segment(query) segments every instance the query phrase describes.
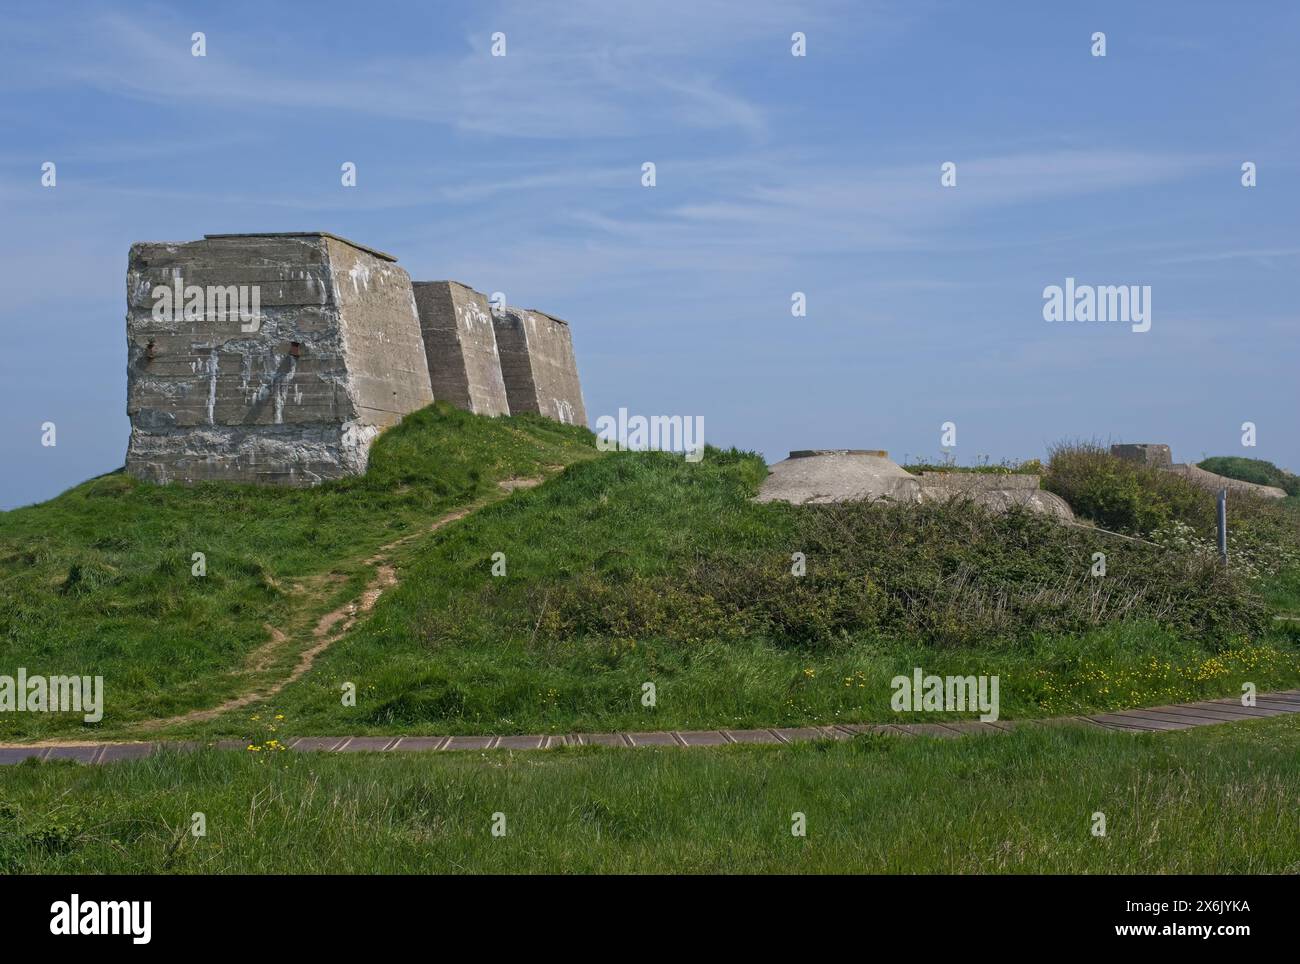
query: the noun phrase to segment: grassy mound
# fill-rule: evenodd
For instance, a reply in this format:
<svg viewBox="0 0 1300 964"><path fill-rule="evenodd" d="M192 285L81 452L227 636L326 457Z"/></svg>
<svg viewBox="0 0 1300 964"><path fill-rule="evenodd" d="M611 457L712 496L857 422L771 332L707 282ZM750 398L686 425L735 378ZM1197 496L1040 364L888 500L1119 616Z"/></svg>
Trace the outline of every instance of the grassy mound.
<svg viewBox="0 0 1300 964"><path fill-rule="evenodd" d="M1280 468L1273 463L1265 460L1237 457L1210 457L1197 464L1202 469L1237 480L1281 488L1293 497L1300 496L1300 476Z"/></svg>
<svg viewBox="0 0 1300 964"><path fill-rule="evenodd" d="M1171 473L1115 457L1102 445L1090 442L1058 444L1051 452L1043 487L1065 499L1077 515L1109 529L1146 537L1175 521L1191 525L1199 534L1213 533L1217 510L1214 495Z"/></svg>
<svg viewBox="0 0 1300 964"><path fill-rule="evenodd" d="M918 666L937 673L1003 674L1003 713L1024 716L1231 693L1242 679L1280 685L1300 673L1293 641L1260 641L1268 614L1243 577L1196 555L1180 554L1020 513L997 517L970 503L799 507L752 502L765 470L758 456L710 449L698 465L658 453L620 453L572 467L547 485L483 510L432 540L365 625L327 653L312 676L288 688L273 708L301 732L500 732L751 725L891 718L889 680ZM340 706L339 689L351 682L361 695L355 708ZM1107 554L1105 578L1091 575L1096 551ZM795 554L802 553L806 574L794 576ZM644 703L647 682L655 684L654 706Z"/></svg>
<svg viewBox="0 0 1300 964"><path fill-rule="evenodd" d="M219 483L161 486L136 482L120 471L93 479L43 504L0 513L0 672L103 675L107 702L105 725L213 704L239 690L230 672L269 638L265 625L294 626L356 594L370 572L364 561L382 545L423 528L439 515L497 492L496 481L513 476L538 476L548 467L595 455L590 432L530 416L492 420L438 405L412 415L376 440L368 475L305 490ZM0 740L70 725L68 718L26 713L0 715ZM196 577L194 553L203 553L206 576Z"/></svg>
<svg viewBox="0 0 1300 964"><path fill-rule="evenodd" d="M711 449L698 465L664 453L597 453L589 432L536 418L486 419L437 405L414 415L376 442L368 475L303 491L213 484L192 487L139 485L120 473L95 479L45 504L0 515L0 672L104 675L108 702L97 732L123 735L124 724L209 707L287 677L322 614L354 602L375 574L373 558L384 549L399 578L363 621L319 656L313 670L263 706L168 732L250 736L277 716L278 736L312 732L506 732L774 724L892 719L890 678L919 666L937 674L1002 675L1002 715L1027 716L1226 695L1248 680L1262 689L1300 679L1299 623L1271 629L1248 572L1222 569L1201 551L1157 548L1019 513L996 517L969 503L802 507L752 501L767 470L757 455ZM80 716L20 713L0 717L0 739L81 734ZM1198 493L1170 489L1162 520L1196 519ZM537 477L565 466L549 483L505 497L497 483L513 476ZM452 509L479 509L453 526L431 533L429 524ZM1283 570L1293 582L1276 590L1278 600L1300 589L1299 563ZM206 554L206 576L192 575L195 552ZM1106 554L1106 576L1092 575L1097 552ZM344 686L357 694L355 705L339 699Z"/></svg>
<svg viewBox="0 0 1300 964"><path fill-rule="evenodd" d="M576 467L546 490L469 522L412 571L407 595L420 598L409 614L431 646L454 640L524 639L553 645L580 638L614 644L649 637L689 646L705 640L767 639L784 646L825 647L861 633L939 644L975 644L1040 632L1079 632L1123 620L1147 620L1184 635L1254 634L1263 627L1265 612L1238 577L1202 556L1178 554L1057 523L1025 511L996 516L971 503L958 501L917 506L860 503L799 508L751 502L765 468L756 455L711 450L702 464L692 465L667 455L629 453ZM489 578L490 555L497 550L507 554L509 579ZM1106 578L1092 576L1094 552L1107 555Z"/></svg>

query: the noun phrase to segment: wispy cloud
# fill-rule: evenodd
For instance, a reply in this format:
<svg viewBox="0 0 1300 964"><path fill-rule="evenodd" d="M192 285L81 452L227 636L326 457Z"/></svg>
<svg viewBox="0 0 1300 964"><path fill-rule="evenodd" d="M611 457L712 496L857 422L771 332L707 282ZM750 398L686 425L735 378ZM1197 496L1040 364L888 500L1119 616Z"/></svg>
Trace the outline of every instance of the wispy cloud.
<svg viewBox="0 0 1300 964"><path fill-rule="evenodd" d="M393 56L324 65L291 48L269 47L258 33L212 36L209 57L192 58L187 39L195 18L160 12L149 17L99 13L70 38L65 24L44 34L28 23L23 46L9 52L14 59L2 76L8 89L61 85L86 86L152 104L205 104L236 109L342 112L449 126L466 132L528 138L607 138L640 135L674 126L738 130L758 138L767 128L764 109L729 85L722 75L738 51L762 30L779 42L789 22L820 24L826 15L770 2L746 4L743 19L720 4L669 1L646 5L507 3L473 12L474 27L459 43L424 56ZM508 28L506 57L490 56L491 33ZM713 74L700 69L705 60L718 66Z"/></svg>

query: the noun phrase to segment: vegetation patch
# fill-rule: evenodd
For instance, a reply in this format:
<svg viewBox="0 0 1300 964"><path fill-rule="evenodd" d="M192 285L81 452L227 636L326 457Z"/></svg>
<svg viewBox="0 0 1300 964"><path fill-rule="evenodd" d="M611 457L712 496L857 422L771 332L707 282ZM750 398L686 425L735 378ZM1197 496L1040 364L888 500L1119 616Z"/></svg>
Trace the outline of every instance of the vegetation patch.
<svg viewBox="0 0 1300 964"><path fill-rule="evenodd" d="M0 673L101 675L105 678L106 714L100 725L83 724L79 715L0 714L0 739L103 732L126 722L216 704L265 679L285 673L297 654L292 645L251 677L243 671L246 658L268 642L267 624L296 630L309 640L314 618L356 595L368 577L366 562L381 546L425 531L443 512L501 494L496 483L515 476L539 477L573 461L597 456L590 432L534 416L484 419L440 404L411 415L375 442L368 474L304 490L223 483L162 486L137 482L119 471L88 481L45 503L0 513Z"/></svg>

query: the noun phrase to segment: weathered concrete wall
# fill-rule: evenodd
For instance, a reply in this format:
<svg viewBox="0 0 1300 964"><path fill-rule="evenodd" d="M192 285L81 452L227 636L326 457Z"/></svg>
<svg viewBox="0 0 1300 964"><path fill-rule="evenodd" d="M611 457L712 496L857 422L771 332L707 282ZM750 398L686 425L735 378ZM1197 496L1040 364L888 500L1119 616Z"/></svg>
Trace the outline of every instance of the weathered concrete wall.
<svg viewBox="0 0 1300 964"><path fill-rule="evenodd" d="M415 299L425 346L429 374L434 396L473 413L492 416L510 414L507 392L503 379L494 324L486 296L456 281L414 282Z"/></svg>
<svg viewBox="0 0 1300 964"><path fill-rule="evenodd" d="M349 382L361 421L383 427L400 422L401 416L430 404L433 400L412 284L407 272L391 260L384 259L340 239L328 238L327 242L335 302L338 307Z"/></svg>
<svg viewBox="0 0 1300 964"><path fill-rule="evenodd" d="M923 489L949 489L961 491L1036 490L1040 489L1040 476L1032 474L923 471L919 477Z"/></svg>
<svg viewBox="0 0 1300 964"><path fill-rule="evenodd" d="M1111 455L1126 460L1153 467L1167 467L1172 464L1171 450L1169 445L1157 443L1112 444L1110 451Z"/></svg>
<svg viewBox="0 0 1300 964"><path fill-rule="evenodd" d="M132 245L127 273L128 414L133 422L126 467L134 477L156 481L230 480L305 485L365 470L370 444L382 428L433 401L409 276L390 257L323 233L286 235L219 235L188 243ZM155 319L155 287L176 285L257 288L261 309L251 323L232 311L220 312L208 298L201 310Z"/></svg>
<svg viewBox="0 0 1300 964"><path fill-rule="evenodd" d="M943 472L926 471L920 474L922 502L940 502L954 500L969 500L996 513L1004 513L1017 506L1067 522L1074 521L1074 514L1066 501L1053 493L1040 489L1040 479L1038 475L1014 473L1010 474Z"/></svg>
<svg viewBox="0 0 1300 964"><path fill-rule="evenodd" d="M535 412L564 423L586 425L587 419L568 323L539 311L507 308L493 316L502 373L511 413Z"/></svg>

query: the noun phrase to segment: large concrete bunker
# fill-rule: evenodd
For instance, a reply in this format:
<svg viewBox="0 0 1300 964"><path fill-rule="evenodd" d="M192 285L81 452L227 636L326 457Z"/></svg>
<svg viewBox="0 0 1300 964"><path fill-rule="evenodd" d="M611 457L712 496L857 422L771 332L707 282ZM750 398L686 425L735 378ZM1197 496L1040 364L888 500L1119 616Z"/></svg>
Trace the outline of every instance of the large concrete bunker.
<svg viewBox="0 0 1300 964"><path fill-rule="evenodd" d="M494 314L483 295L458 281L413 282L392 256L326 232L206 235L200 242L133 244L127 274L128 410L132 427L126 463L132 477L158 482L216 480L305 485L366 471L371 443L383 429L439 398L481 416L532 411L571 425L587 423L568 324L541 312L503 308Z"/></svg>
<svg viewBox="0 0 1300 964"><path fill-rule="evenodd" d="M380 430L433 400L410 279L391 256L325 233L214 235L189 243L142 243L131 246L127 278L128 410L132 425L126 468L135 477L159 482L221 480L305 485L365 470L370 444Z"/></svg>

